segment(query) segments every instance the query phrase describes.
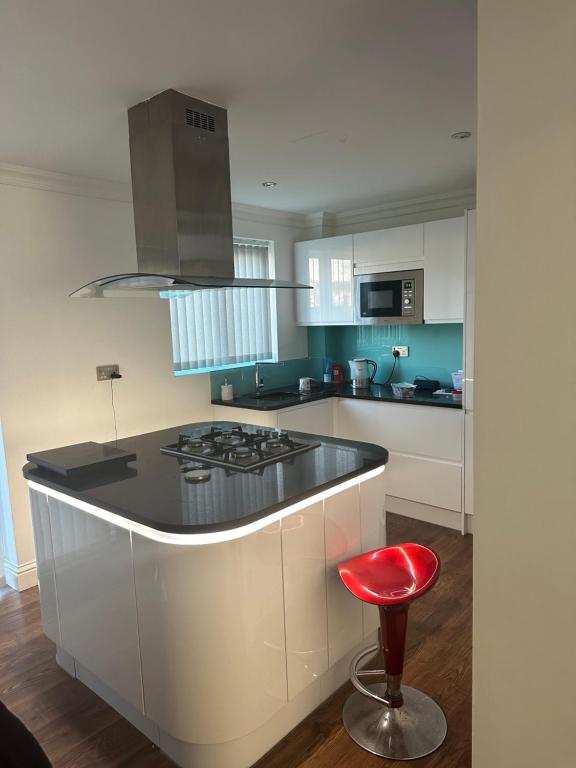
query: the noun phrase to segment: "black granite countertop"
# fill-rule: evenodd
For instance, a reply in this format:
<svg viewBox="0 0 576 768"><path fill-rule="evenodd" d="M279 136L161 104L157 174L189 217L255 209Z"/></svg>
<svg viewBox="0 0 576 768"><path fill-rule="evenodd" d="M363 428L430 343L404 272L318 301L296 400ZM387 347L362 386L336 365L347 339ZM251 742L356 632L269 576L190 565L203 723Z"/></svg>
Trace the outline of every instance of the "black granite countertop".
<svg viewBox="0 0 576 768"><path fill-rule="evenodd" d="M349 383L341 385L324 385L320 388L307 394L299 394L297 387L288 387L264 393L264 397L257 398L253 395L243 395L236 398L232 401L224 401L220 399L213 399L212 404L263 411L271 411L334 397L338 397L385 402L391 402L409 405L419 405L457 409L462 409L462 399L456 400L450 395L434 395L430 392L417 391L413 398L400 398L393 396L391 385L383 385L373 384L368 389L354 390Z"/></svg>
<svg viewBox="0 0 576 768"><path fill-rule="evenodd" d="M190 534L229 530L263 518L277 510L387 463L388 450L374 444L296 433L303 439L321 443L319 447L253 471L243 472L210 466L211 480L201 484L192 484L185 481L181 467L185 461L159 452L160 448L177 441L180 431L194 427L208 427L215 423L229 429L237 422L210 422L172 428L119 440L116 447L135 454L137 459L124 469L112 471L95 468L80 478L70 479L30 463L23 468L25 478L159 531Z"/></svg>

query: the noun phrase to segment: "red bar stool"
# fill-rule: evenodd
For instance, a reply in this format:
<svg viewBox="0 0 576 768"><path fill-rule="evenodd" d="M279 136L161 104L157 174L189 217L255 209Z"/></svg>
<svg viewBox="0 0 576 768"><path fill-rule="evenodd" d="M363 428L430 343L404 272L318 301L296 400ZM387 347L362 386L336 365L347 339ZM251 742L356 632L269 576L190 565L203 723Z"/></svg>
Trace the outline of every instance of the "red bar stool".
<svg viewBox="0 0 576 768"><path fill-rule="evenodd" d="M405 543L365 553L339 565L339 574L344 584L354 596L363 601L379 606L381 629L381 645L384 657L385 670L358 670L361 660L379 649L380 643L359 652L351 662L350 672L351 680L356 690L347 700L343 709L343 723L348 733L357 744L375 755L398 760L408 760L422 757L436 750L444 741L447 730L446 719L440 707L427 695L413 688L401 685L404 659L408 609L411 602L431 589L438 579L441 561L431 549L415 543ZM386 674L386 682L365 686L359 678Z"/></svg>

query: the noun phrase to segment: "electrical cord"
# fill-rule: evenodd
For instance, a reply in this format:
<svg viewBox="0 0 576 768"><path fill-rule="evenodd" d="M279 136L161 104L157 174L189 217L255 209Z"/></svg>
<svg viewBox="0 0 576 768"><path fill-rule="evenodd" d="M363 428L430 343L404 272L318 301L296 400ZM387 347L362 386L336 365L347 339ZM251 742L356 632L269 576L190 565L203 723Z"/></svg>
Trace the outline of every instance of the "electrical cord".
<svg viewBox="0 0 576 768"><path fill-rule="evenodd" d="M121 374L113 372L110 377L111 393L111 402L113 414L114 424L115 438L115 442L116 448L118 441L117 418L115 404L114 381L115 380L123 377Z"/></svg>
<svg viewBox="0 0 576 768"><path fill-rule="evenodd" d="M384 384L385 385L389 384L394 374L399 356L401 354L396 350L393 352L394 360L393 366L389 375Z"/></svg>
<svg viewBox="0 0 576 768"><path fill-rule="evenodd" d="M393 350L394 361L393 366L390 373L388 377L385 381L381 383L375 382L373 383L379 386L385 386L389 384L394 374L398 359L400 355L399 350Z"/></svg>

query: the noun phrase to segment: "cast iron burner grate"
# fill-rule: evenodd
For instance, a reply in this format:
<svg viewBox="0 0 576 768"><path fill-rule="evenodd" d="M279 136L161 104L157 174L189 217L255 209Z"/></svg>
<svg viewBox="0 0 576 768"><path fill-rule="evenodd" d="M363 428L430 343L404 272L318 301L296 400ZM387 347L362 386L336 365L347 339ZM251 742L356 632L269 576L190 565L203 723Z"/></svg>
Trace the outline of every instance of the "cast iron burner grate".
<svg viewBox="0 0 576 768"><path fill-rule="evenodd" d="M161 448L162 453L188 459L196 458L204 463L242 471L250 471L272 463L288 459L295 455L318 447L320 443L306 441L292 437L287 431L259 428L251 429L240 426L227 430L212 425L209 431L201 433L198 429L180 433L178 442Z"/></svg>

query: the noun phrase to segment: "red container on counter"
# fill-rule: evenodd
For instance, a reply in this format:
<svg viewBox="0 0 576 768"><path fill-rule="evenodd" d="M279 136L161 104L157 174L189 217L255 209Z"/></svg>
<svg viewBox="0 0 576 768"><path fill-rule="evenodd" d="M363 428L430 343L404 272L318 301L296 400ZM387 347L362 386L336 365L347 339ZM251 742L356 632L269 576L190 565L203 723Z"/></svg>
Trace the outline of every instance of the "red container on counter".
<svg viewBox="0 0 576 768"><path fill-rule="evenodd" d="M333 384L344 384L344 366L339 363L335 363L333 367Z"/></svg>

